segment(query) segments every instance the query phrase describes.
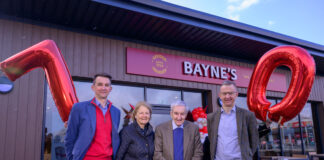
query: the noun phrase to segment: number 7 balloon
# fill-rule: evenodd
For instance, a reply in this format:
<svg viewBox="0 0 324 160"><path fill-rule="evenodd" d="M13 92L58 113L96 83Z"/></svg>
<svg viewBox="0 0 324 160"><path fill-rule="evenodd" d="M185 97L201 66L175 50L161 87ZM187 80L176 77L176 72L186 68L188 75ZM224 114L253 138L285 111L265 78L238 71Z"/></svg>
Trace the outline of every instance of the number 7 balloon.
<svg viewBox="0 0 324 160"><path fill-rule="evenodd" d="M68 120L69 114L72 107L74 103L78 102L78 99L76 95L75 90L71 76L63 57L60 52L54 41L50 40L45 40L37 44L12 56L0 63L0 68L7 76L11 81L14 81L23 75L36 68L40 67L44 69L49 87L52 93L54 100L59 112L61 118L64 122Z"/></svg>

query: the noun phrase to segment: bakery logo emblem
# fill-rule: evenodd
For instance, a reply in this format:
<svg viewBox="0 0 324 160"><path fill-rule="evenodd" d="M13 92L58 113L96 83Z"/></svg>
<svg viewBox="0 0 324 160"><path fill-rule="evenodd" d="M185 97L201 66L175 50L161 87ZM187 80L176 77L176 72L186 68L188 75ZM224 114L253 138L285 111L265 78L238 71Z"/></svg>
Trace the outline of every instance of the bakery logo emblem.
<svg viewBox="0 0 324 160"><path fill-rule="evenodd" d="M152 58L152 62L153 64L152 69L155 73L160 74L165 74L167 70L167 58L160 54L155 54Z"/></svg>

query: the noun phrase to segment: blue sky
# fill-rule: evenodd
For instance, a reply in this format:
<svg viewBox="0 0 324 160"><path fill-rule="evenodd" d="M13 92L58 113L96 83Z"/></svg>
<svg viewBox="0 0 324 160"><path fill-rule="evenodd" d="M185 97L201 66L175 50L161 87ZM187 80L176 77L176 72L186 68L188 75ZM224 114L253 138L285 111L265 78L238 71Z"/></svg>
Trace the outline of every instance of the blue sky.
<svg viewBox="0 0 324 160"><path fill-rule="evenodd" d="M164 1L189 8L236 21L279 33L300 39L323 45L324 45L324 0L164 0Z"/></svg>

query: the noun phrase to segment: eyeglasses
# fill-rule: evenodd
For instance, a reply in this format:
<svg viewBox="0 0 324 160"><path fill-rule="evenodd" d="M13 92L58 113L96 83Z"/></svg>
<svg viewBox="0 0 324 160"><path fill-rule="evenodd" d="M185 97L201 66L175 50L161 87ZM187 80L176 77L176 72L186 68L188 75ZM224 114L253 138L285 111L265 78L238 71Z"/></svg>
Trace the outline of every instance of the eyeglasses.
<svg viewBox="0 0 324 160"><path fill-rule="evenodd" d="M224 96L228 95L231 96L232 96L238 92L221 92L220 94Z"/></svg>

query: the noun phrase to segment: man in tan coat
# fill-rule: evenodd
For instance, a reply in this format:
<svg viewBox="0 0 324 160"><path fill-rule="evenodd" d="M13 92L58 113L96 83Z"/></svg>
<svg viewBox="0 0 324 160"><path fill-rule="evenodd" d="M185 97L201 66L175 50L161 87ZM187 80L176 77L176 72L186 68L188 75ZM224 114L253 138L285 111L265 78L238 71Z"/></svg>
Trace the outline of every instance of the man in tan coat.
<svg viewBox="0 0 324 160"><path fill-rule="evenodd" d="M213 160L252 160L252 157L255 152L257 148L259 139L256 119L253 113L249 111L235 106L235 101L238 95L237 88L235 83L231 81L224 81L220 88L219 96L222 101L222 107L214 112L207 115L207 120L208 136L210 143L210 158Z"/></svg>
<svg viewBox="0 0 324 160"><path fill-rule="evenodd" d="M170 113L172 120L167 122L163 123L156 127L155 134L155 150L153 159L156 160L201 160L203 155L202 149L202 145L201 143L199 130L198 126L188 121L184 121L187 115L188 109L186 105L183 101L178 101L171 104L171 111Z"/></svg>

